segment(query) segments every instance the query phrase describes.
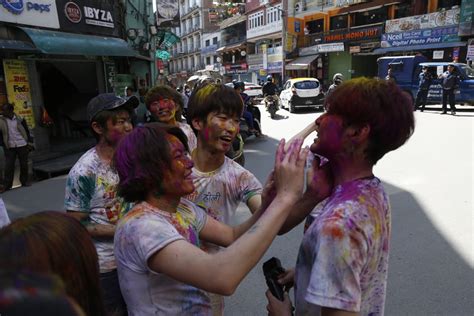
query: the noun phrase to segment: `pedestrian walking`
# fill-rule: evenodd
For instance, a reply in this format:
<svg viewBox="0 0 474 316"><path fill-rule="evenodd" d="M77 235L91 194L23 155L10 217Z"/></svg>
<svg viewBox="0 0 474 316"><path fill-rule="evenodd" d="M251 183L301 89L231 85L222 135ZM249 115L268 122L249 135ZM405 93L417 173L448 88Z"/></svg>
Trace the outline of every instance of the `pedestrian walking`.
<svg viewBox="0 0 474 316"><path fill-rule="evenodd" d="M427 100L428 92L433 79L431 74L429 71L427 66L423 66L422 71L419 75L419 86L416 97L415 104L415 111L419 109L421 104L421 108L420 111L422 112L424 111Z"/></svg>
<svg viewBox="0 0 474 316"><path fill-rule="evenodd" d="M454 64L448 64L447 71L442 74L440 74L438 78L442 80L441 84L443 89L442 94L442 114L447 114L447 103L449 99L449 103L452 115L456 115L455 99L455 90L459 88L459 77L455 72L455 68Z"/></svg>
<svg viewBox="0 0 474 316"><path fill-rule="evenodd" d="M281 275L279 283L283 285L295 284L295 315L384 315L390 242L391 218L388 197L380 180L373 173L373 166L388 152L396 149L405 143L414 131L413 105L408 96L396 84L374 79L360 78L348 81L336 89L327 100L328 111L316 119L314 128L319 135L309 149L314 153L326 157L333 180L333 187L325 201L309 213L307 208L303 208L307 194L295 205L287 221L294 217L302 219L306 216L310 223L304 235L300 248L295 271L291 270ZM292 315L291 303L287 295L282 303L267 290L269 315ZM320 190L326 191L326 183L317 183L321 179L310 174L308 189L321 199ZM313 172L319 173L318 164L313 164Z"/></svg>
<svg viewBox="0 0 474 316"><path fill-rule="evenodd" d="M115 229L120 214L127 211L132 206L117 195L118 174L112 166L112 158L118 144L123 137L131 132L133 128L131 118L134 109L139 103L138 97L133 96L126 98L122 98L110 93L95 96L88 104L87 111L93 133L97 140L96 146L87 151L76 163L70 171L66 182L65 203L65 208L70 215L81 221L88 230L93 239L97 250L99 261L101 286L103 290L106 312L115 315L127 315L126 308L120 291L113 248Z"/></svg>
<svg viewBox="0 0 474 316"><path fill-rule="evenodd" d="M20 165L20 182L22 186L30 186L28 171L28 153L34 149L32 137L25 119L15 114L14 109L14 105L6 102L2 107L2 114L0 117L0 131L2 135L3 145L5 156L5 173L3 187L0 188L2 192L11 189L13 184L16 158L18 158Z"/></svg>

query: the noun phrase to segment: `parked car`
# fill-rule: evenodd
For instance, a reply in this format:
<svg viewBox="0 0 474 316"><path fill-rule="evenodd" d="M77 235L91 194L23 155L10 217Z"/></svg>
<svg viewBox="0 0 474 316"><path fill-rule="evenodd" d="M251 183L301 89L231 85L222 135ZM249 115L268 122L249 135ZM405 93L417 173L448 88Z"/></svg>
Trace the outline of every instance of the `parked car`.
<svg viewBox="0 0 474 316"><path fill-rule="evenodd" d="M413 100L415 99L419 83L419 75L425 65L433 77L433 81L428 93L428 103L435 104L440 104L442 101L442 94L441 79L438 79L438 74L446 71L447 65L452 63L446 61L440 62L428 62L427 58L423 56L387 56L378 59L378 76L383 79L387 73L388 66L390 67L398 85L411 96ZM474 70L469 65L462 63L453 63L456 72L460 79L460 84L455 93L455 99L457 104L474 104Z"/></svg>
<svg viewBox="0 0 474 316"><path fill-rule="evenodd" d="M294 78L288 80L284 85L280 94L281 106L288 109L292 114L298 108L306 108L323 109L324 95L321 90L320 82L314 78Z"/></svg>
<svg viewBox="0 0 474 316"><path fill-rule="evenodd" d="M262 90L262 86L259 85L251 82L244 82L245 86L245 90L244 93L245 93L251 97L262 97L263 95ZM233 87L233 83L231 82L229 83L227 83L226 86Z"/></svg>

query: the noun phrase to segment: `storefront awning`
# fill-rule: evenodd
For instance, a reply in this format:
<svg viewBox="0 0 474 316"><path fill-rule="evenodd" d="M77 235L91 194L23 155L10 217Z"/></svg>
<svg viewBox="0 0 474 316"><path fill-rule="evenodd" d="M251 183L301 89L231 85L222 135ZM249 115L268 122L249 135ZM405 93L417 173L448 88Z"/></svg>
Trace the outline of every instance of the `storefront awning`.
<svg viewBox="0 0 474 316"><path fill-rule="evenodd" d="M129 47L126 41L117 38L79 34L75 34L23 27L18 27L28 35L38 50L45 54L64 55L106 56L122 56L135 57L139 54Z"/></svg>
<svg viewBox="0 0 474 316"><path fill-rule="evenodd" d="M0 39L0 50L7 50L24 51L33 52L38 50L31 44L31 43L23 41L15 40L4 39Z"/></svg>
<svg viewBox="0 0 474 316"><path fill-rule="evenodd" d="M288 63L285 67L286 70L304 70L308 69L309 65L320 55L317 54L315 55L311 55L307 56L299 57L292 61Z"/></svg>
<svg viewBox="0 0 474 316"><path fill-rule="evenodd" d="M462 47L466 46L466 42L446 42L442 43L437 43L421 45L403 46L399 47L395 47L379 48L374 50L373 53L376 54L381 54L389 52L404 51L415 51L431 49L440 49L450 47Z"/></svg>

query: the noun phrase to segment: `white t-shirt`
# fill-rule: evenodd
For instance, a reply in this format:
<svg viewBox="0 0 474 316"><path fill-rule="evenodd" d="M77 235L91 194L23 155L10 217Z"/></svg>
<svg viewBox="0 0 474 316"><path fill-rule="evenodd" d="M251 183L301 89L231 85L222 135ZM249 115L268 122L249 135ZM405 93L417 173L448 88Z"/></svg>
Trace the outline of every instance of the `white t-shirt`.
<svg viewBox="0 0 474 316"><path fill-rule="evenodd" d="M199 233L206 223L207 217L205 210L182 198L176 213L172 214L161 210L145 202L138 204L122 218L117 226L115 237L115 251L117 262L120 287L128 309L129 315L211 315L210 302L206 292L195 287L178 281L164 274L153 272L148 266L147 262L150 257L171 243L178 240L185 240L198 247L200 246Z"/></svg>
<svg viewBox="0 0 474 316"><path fill-rule="evenodd" d="M187 137L188 141L189 152L192 153L192 152L197 146L197 139L195 134L191 127L187 124L182 122L177 122L178 127L180 127L183 131Z"/></svg>
<svg viewBox="0 0 474 316"><path fill-rule="evenodd" d="M87 151L76 163L70 171L66 182L65 201L65 209L72 211L87 212L91 223L106 225L115 226L121 212L126 212L131 208L131 204L126 202L118 196L116 191L119 180L118 174L109 164L101 160L98 155L95 147ZM116 265L113 250L113 239L107 240L94 240L98 255L101 274L116 269Z"/></svg>
<svg viewBox="0 0 474 316"><path fill-rule="evenodd" d="M361 315L383 315L386 291L391 221L389 201L379 179L375 178L357 180L337 186L325 204L310 215L314 219L306 231L300 248L296 266L295 289L296 315L319 315L319 305L348 311L357 312Z"/></svg>
<svg viewBox="0 0 474 316"><path fill-rule="evenodd" d="M211 212L209 215L221 222L228 224L232 216L235 212L240 202L246 203L253 196L262 192L262 185L252 173L229 158L225 156L225 160L221 167L214 171L208 172L201 172L194 167L192 170L192 176L195 187L195 191L186 197L193 202L206 208Z"/></svg>

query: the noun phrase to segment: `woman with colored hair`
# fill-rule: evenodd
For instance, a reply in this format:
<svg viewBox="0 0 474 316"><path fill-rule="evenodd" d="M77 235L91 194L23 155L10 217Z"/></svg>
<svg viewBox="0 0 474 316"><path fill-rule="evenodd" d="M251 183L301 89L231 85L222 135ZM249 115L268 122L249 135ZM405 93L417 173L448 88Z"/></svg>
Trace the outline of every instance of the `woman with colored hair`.
<svg viewBox="0 0 474 316"><path fill-rule="evenodd" d="M275 196L271 204L264 203L269 192L263 192L264 205L269 205L254 213L250 219L236 227L227 226L208 215L214 213L183 198L195 191L191 176L193 164L188 154L188 148L185 135L180 128L156 123L151 123L137 128L122 141L115 154L114 161L120 179L118 192L125 200L136 202L135 207L120 220L116 230L114 242L120 285L130 315L211 315L211 308L208 292L230 296L245 276L261 258L285 220L294 202L302 195L304 167L308 149L301 150L302 140L293 141L285 153L283 140L277 152L273 180L275 184ZM207 253L200 248L202 240L228 247L217 253ZM209 192L209 199L220 198L216 193Z"/></svg>
<svg viewBox="0 0 474 316"><path fill-rule="evenodd" d="M64 283L67 295L76 301L87 315L105 315L99 281L99 270L97 253L91 238L86 229L75 219L64 213L53 211L44 211L14 221L9 225L0 230L0 270L9 271L13 273L21 272L50 273L59 276Z"/></svg>
<svg viewBox="0 0 474 316"><path fill-rule="evenodd" d="M189 125L181 121L182 113L184 106L184 101L182 95L174 89L169 86L163 85L159 85L149 90L145 97L145 102L147 109L152 115L147 120L147 122L160 122L181 128L187 137L190 151L194 150L197 145L197 140L193 131Z"/></svg>

